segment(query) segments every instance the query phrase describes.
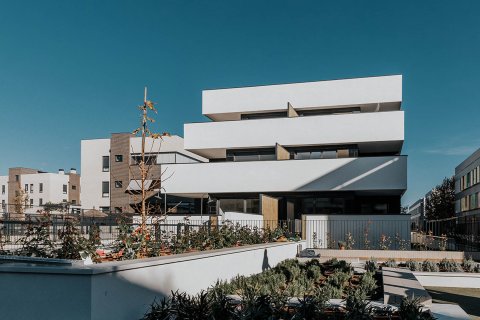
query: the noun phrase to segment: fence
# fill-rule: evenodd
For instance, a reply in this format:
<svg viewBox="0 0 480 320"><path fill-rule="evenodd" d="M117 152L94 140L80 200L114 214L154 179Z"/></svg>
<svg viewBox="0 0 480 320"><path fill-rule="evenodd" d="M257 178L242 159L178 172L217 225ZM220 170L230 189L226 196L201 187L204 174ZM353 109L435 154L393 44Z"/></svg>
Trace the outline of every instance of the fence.
<svg viewBox="0 0 480 320"><path fill-rule="evenodd" d="M314 248L324 248L337 249L343 247L346 249L402 249L406 250L410 249L410 215L403 215L398 214L394 215L304 215L302 220L307 247Z"/></svg>
<svg viewBox="0 0 480 320"><path fill-rule="evenodd" d="M457 217L435 220L425 220L413 234L412 243L420 245L427 249L438 249L439 246L446 246L446 250L465 251L480 251L480 215L470 215L472 216Z"/></svg>
<svg viewBox="0 0 480 320"><path fill-rule="evenodd" d="M59 241L59 233L64 230L68 220L76 219L78 228L81 235L88 238L94 235L100 239L102 245L106 247L112 246L119 239L120 230L119 215L110 214L104 217L85 217L81 215L49 215L47 223L45 223L45 216L37 215L27 215L24 220L19 220L5 219L5 215L0 221L0 251L4 250L12 252L22 247L22 245L19 240L24 237L29 227L36 226L43 224L50 240L55 243ZM148 217L147 222L147 226L152 232L153 239L169 238L189 232L198 231L202 229L210 231L225 225L230 225L239 228L243 227L254 228L260 230L268 227L272 230L278 228L282 228L285 232L291 236L301 236L301 220L290 220L288 221L276 220L269 221L256 219L252 220L231 220L220 217L201 216L195 217L188 217L171 215L166 217ZM138 216L128 217L125 223L128 226L135 228L139 226L142 219ZM11 218L7 214L6 218Z"/></svg>

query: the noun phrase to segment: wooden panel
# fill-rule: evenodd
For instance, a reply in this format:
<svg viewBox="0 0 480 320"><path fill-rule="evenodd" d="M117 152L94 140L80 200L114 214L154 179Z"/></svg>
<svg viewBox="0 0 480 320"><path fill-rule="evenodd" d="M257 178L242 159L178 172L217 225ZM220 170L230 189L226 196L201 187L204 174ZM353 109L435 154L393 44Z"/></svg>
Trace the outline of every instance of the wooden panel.
<svg viewBox="0 0 480 320"><path fill-rule="evenodd" d="M264 227L271 227L269 228L274 229L277 227L278 223L278 199L269 196L263 195L261 197L261 203L262 213L264 221Z"/></svg>
<svg viewBox="0 0 480 320"><path fill-rule="evenodd" d="M287 202L287 220L294 220L294 203L292 202Z"/></svg>
<svg viewBox="0 0 480 320"><path fill-rule="evenodd" d="M298 117L298 113L296 111L288 101L287 105L288 111L287 109L287 114L289 118L294 117Z"/></svg>
<svg viewBox="0 0 480 320"><path fill-rule="evenodd" d="M337 151L337 157L340 158L348 158L349 156L349 149L340 149L338 150Z"/></svg>
<svg viewBox="0 0 480 320"><path fill-rule="evenodd" d="M276 151L276 159L279 160L289 160L290 158L290 153L284 147L277 143L276 146L275 153Z"/></svg>

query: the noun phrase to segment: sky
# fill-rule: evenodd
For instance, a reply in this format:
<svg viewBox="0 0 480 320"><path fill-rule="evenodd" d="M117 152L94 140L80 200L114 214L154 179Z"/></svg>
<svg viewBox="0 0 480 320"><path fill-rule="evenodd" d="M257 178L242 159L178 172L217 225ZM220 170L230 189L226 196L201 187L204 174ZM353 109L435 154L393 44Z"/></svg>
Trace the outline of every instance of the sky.
<svg viewBox="0 0 480 320"><path fill-rule="evenodd" d="M408 155L408 189L402 200L404 205L410 204L448 176L454 175L454 167L480 146L479 121L480 107L480 1L366 1L321 1L283 0L136 1L10 1L0 1L0 175L6 175L9 167L22 166L54 171L60 168L80 167L80 140L109 137L111 132L130 132L138 126L139 114L136 107L143 102L143 87L148 86L150 99L157 103L159 111L155 130L183 136L183 123L207 121L201 114L201 90L208 89L398 74L403 74L403 108L405 112L405 141L402 153Z"/></svg>

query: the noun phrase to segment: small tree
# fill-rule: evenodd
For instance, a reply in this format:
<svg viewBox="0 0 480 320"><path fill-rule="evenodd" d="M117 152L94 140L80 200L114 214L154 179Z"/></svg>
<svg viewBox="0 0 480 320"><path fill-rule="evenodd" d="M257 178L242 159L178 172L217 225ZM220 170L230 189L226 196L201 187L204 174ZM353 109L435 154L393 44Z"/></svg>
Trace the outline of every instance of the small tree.
<svg viewBox="0 0 480 320"><path fill-rule="evenodd" d="M453 176L449 178L444 178L443 182L435 187L430 194L426 199L425 210L425 214L428 220L434 220L448 218L453 217L455 212L455 181Z"/></svg>
<svg viewBox="0 0 480 320"><path fill-rule="evenodd" d="M134 181L140 181L139 186L141 191L140 195L141 199L141 204L139 209L141 216L141 224L139 232L141 236L140 256L146 256L146 237L149 232L148 232L146 223L147 217L152 208L147 205L147 199L152 195L148 193L146 182L150 177L152 168L155 164L151 160L151 150L147 153L146 146L146 142L147 138L153 139L155 141L160 140L165 136L169 136L169 133L154 133L148 125L155 122L155 120L149 116L149 113L157 113L153 102L147 99L147 88L145 88L144 97L144 103L138 107L141 112L141 125L131 133L141 137L141 150L140 154L141 158L138 164L140 179ZM134 179L135 177L135 173L131 170L130 172ZM161 177L157 177L160 182L161 184ZM161 145L161 141L160 141L159 145Z"/></svg>

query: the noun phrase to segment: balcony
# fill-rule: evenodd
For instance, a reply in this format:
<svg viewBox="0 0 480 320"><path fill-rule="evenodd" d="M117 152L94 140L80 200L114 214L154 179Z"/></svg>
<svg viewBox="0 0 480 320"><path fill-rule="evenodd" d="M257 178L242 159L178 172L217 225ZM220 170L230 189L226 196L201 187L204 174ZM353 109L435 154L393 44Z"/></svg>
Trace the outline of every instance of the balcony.
<svg viewBox="0 0 480 320"><path fill-rule="evenodd" d="M163 167L170 178L162 183L166 193L182 195L190 194L227 193L298 192L333 191L377 191L388 192L392 194L402 194L407 186L407 156L389 156L382 157L327 159L236 162L203 163L191 164L174 164Z"/></svg>
<svg viewBox="0 0 480 320"><path fill-rule="evenodd" d="M275 147L276 142L285 147L296 146L338 145L347 144L358 144L360 148L368 148L365 152L372 150L386 152L400 152L404 138L404 111L392 111L390 112L379 112L333 115L325 115L290 118L279 118L252 120L196 123L186 124L184 128L185 134L185 149L208 158L226 158L226 149L257 148Z"/></svg>
<svg viewBox="0 0 480 320"><path fill-rule="evenodd" d="M288 101L296 110L304 110L345 106L378 105L383 109L399 110L402 99L402 76L398 75L386 76L311 82L273 85L211 90L204 90L202 96L202 113L215 121L238 120L241 114L249 114L259 112L269 112L286 111Z"/></svg>

